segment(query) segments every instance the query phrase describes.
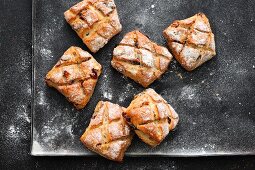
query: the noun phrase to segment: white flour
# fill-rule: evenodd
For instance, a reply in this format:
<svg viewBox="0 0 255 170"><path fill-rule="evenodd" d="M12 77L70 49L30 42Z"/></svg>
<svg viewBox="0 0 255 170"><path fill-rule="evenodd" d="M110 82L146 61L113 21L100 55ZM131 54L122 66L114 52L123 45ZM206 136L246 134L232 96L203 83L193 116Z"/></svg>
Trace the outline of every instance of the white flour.
<svg viewBox="0 0 255 170"><path fill-rule="evenodd" d="M20 128L13 125L10 125L7 132L7 136L8 138L12 138L13 140L17 140L15 139L19 140L20 136Z"/></svg>
<svg viewBox="0 0 255 170"><path fill-rule="evenodd" d="M48 49L43 48L43 49L40 50L41 56L47 59L49 59L53 58L52 53L52 51Z"/></svg>
<svg viewBox="0 0 255 170"><path fill-rule="evenodd" d="M31 121L29 115L29 111L28 113L27 109L25 105L22 105L18 107L16 113L16 114L18 118L18 119L22 119L26 121L28 123L32 122Z"/></svg>
<svg viewBox="0 0 255 170"><path fill-rule="evenodd" d="M42 92L39 92L38 99L38 101L37 101L39 105L46 105L47 103L46 102L46 98L44 92L40 91Z"/></svg>
<svg viewBox="0 0 255 170"><path fill-rule="evenodd" d="M121 103L125 101L132 93L132 91L135 91L135 89L132 85L131 83L128 83L123 90L123 92L117 96L119 96L118 102L119 101Z"/></svg>
<svg viewBox="0 0 255 170"><path fill-rule="evenodd" d="M184 103L189 107L193 108L194 107L199 107L201 105L201 101L200 97L198 93L198 87L190 85L187 85L182 88L181 93L177 100L180 101L186 102Z"/></svg>
<svg viewBox="0 0 255 170"><path fill-rule="evenodd" d="M105 99L112 100L113 96L112 90L110 86L110 82L108 78L107 77L108 73L104 73L103 79L104 79L101 86L100 87L100 92L102 92L102 97Z"/></svg>
<svg viewBox="0 0 255 170"><path fill-rule="evenodd" d="M60 112L55 114L48 122L45 122L40 130L40 132L36 132L36 130L34 130L34 135L33 152L35 153L39 153L43 152L43 148L48 148L48 149L57 151L62 148L66 148L66 145L70 145L74 143L73 125L75 125L77 120L77 118L80 114L80 112L76 112L75 115L68 113L64 111L64 112L60 113ZM64 142L60 142L64 140L66 141ZM61 146L60 143L64 143Z"/></svg>

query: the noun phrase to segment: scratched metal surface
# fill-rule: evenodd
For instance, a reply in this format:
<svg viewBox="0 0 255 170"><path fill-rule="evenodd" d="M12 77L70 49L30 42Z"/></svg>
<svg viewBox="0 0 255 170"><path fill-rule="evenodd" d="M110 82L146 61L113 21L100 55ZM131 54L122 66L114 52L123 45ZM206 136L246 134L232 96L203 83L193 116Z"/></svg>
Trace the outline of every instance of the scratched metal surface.
<svg viewBox="0 0 255 170"><path fill-rule="evenodd" d="M94 55L96 59L103 67L103 71L96 88L93 96L85 109L78 111L59 93L55 90L46 86L44 79L46 73L50 70L67 48L74 44L86 50L88 50L76 34L64 20L63 12L79 1L76 0L57 0L53 1L41 0L33 0L33 9L33 101L32 106L33 118L31 155L94 155L82 146L79 138L87 126L98 100L107 100L127 107L134 95L144 90L141 86L129 79L125 78L110 66L112 50L120 41L125 33L137 29L146 34L155 42L162 45L167 45L161 33L173 20L186 18L203 11L209 18L216 40L217 56L193 72L186 72L176 61L172 62L167 72L150 86L163 96L179 113L180 121L175 131L169 134L163 142L157 147L152 149L137 138L134 139L126 154L132 156L148 156L152 155L171 156L233 155L248 154L255 154L255 39L255 1L250 0L244 2L237 0L228 0L224 1L218 0L196 0L192 1L186 0L151 0L141 1L131 0L127 1L115 0L123 27L123 31L112 39L104 48Z"/></svg>

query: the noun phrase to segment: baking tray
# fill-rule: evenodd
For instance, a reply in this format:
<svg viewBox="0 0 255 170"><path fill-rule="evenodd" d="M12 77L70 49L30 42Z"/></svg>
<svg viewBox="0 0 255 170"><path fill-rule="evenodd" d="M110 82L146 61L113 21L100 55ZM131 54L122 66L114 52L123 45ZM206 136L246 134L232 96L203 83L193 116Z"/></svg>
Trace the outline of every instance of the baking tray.
<svg viewBox="0 0 255 170"><path fill-rule="evenodd" d="M32 143L31 154L37 156L78 155L95 155L83 146L79 139L87 126L97 102L101 100L107 100L127 107L134 95L144 90L141 86L119 73L110 66L113 49L127 32L137 29L144 33L157 43L166 46L166 42L161 34L163 30L176 19L182 19L192 16L196 13L203 12L208 16L216 39L217 56L192 72L185 71L175 60L170 64L169 69L160 80L155 81L150 87L154 89L166 99L179 113L180 121L175 131L171 132L161 144L155 148L151 148L135 137L125 155L134 156L192 156L225 155L238 155L255 154L255 56L255 11L255 1L228 0L224 1L218 0L192 0L139 0L131 0L125 1L115 0L123 27L123 31L112 39L106 46L97 53L93 55L104 68L89 104L83 110L78 111L59 93L55 90L46 86L44 79L46 74L58 60L65 50L74 45L88 50L72 29L65 21L63 15L64 11L79 1L76 0L33 0L33 64Z"/></svg>

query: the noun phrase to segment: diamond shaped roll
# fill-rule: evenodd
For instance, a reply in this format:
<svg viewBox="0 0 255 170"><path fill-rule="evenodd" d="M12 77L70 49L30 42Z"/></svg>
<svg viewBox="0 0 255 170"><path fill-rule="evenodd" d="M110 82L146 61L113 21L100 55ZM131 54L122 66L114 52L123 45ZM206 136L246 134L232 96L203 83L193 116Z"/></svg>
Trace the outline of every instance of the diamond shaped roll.
<svg viewBox="0 0 255 170"><path fill-rule="evenodd" d="M179 120L179 116L175 111L170 104L169 104L158 94L152 89L148 89L143 92L135 96L133 100L125 112L124 116L126 120L135 130L135 132L142 141L148 144L153 147L159 145L163 140L169 133L169 132L175 128Z"/></svg>
<svg viewBox="0 0 255 170"><path fill-rule="evenodd" d="M113 57L111 63L112 66L118 71L142 85L143 87L147 87L162 75L168 68L169 64L172 59L172 56L168 50L164 47L158 45L150 40L150 39L140 32L136 30L126 34L118 46L114 49L113 53Z"/></svg>
<svg viewBox="0 0 255 170"><path fill-rule="evenodd" d="M50 70L46 76L45 80L49 87L53 87L61 93L78 109L84 108L89 101L93 93L99 77L101 73L101 65L94 59L92 55L78 47L72 46L67 50L54 67Z"/></svg>
<svg viewBox="0 0 255 170"><path fill-rule="evenodd" d="M125 108L119 106L119 105L108 102L100 101L97 105L94 112L89 125L84 133L80 139L83 144L89 149L95 152L108 159L116 161L122 161L126 150L130 146L133 135L130 128L126 122L122 115L124 112Z"/></svg>
<svg viewBox="0 0 255 170"><path fill-rule="evenodd" d="M122 26L120 23L116 7L114 0L83 0L72 7L64 13L66 21L70 24L72 28L78 35L92 52L94 53L106 45L110 39L117 34L122 30Z"/></svg>
<svg viewBox="0 0 255 170"><path fill-rule="evenodd" d="M191 17L183 20L177 20L172 23L168 28L163 31L163 34L166 39L168 43L168 46L176 59L186 70L191 71L204 63L209 60L216 55L215 46L214 34L212 32L209 22L208 18L203 13L199 13Z"/></svg>

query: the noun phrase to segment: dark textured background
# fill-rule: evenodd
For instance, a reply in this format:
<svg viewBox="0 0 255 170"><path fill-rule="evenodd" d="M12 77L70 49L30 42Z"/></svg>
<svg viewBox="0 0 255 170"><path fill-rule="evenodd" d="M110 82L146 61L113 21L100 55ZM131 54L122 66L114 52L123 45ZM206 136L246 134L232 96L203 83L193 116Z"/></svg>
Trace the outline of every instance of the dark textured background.
<svg viewBox="0 0 255 170"><path fill-rule="evenodd" d="M0 106L1 110L0 139L0 169L31 169L38 168L43 169L47 168L92 169L118 169L122 168L127 169L132 169L136 168L143 169L255 169L255 156L212 157L192 158L126 158L123 164L114 163L98 157L91 158L77 157L32 157L29 155L30 151L30 102L31 92L30 88L31 84L31 12L31 1L27 0L14 1L12 0L4 0L0 2L0 22L0 44L1 58L0 67L1 71L0 78ZM242 1L240 8L240 13L247 14L247 8L254 9L248 5L248 1ZM248 45L252 45L252 41L248 41L255 34L250 34L247 38ZM228 4L235 3L230 0ZM249 29L244 31L249 32ZM246 140L244 137L242 140Z"/></svg>
<svg viewBox="0 0 255 170"><path fill-rule="evenodd" d="M78 111L55 89L47 87L44 81L45 75L55 64L66 49L73 45L88 50L81 40L66 22L63 16L63 12L75 4L78 0L56 0L50 2L46 0L36 0L34 6L34 87L34 91L33 138L33 155L82 155L91 153L82 145L79 139L87 126L98 100L107 100L127 107L135 94L139 93L145 89L133 81L124 77L110 66L113 49L127 32L137 29L149 36L151 40L163 45L167 44L161 32L176 19L183 19L194 15L199 12L204 12L210 20L211 26L216 38L216 45L217 55L197 69L191 72L187 72L174 60L170 65L169 69L161 78L149 86L162 95L165 100L169 102L179 115L180 121L175 131L170 133L162 143L153 149L135 138L125 154L130 155L162 155L183 156L206 155L239 154L255 154L255 85L255 60L254 56L255 50L255 27L254 23L255 15L254 10L255 2L251 1L241 5L241 1L223 1L217 0L213 1L207 0L200 1L178 0L148 0L144 1L130 0L124 2L120 0L115 0L123 28L122 32L110 40L107 45L93 56L104 67L91 100L84 109Z"/></svg>

